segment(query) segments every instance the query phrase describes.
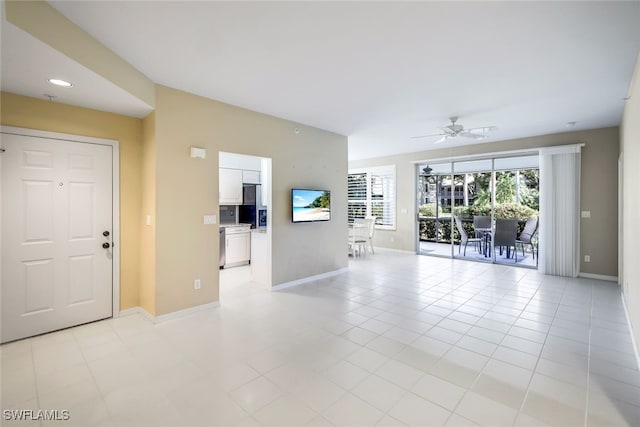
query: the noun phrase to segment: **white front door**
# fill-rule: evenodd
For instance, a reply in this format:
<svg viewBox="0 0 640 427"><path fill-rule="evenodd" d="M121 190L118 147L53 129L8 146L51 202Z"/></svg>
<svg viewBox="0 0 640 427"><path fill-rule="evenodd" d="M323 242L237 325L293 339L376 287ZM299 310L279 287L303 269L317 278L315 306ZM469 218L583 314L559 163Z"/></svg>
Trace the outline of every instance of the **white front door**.
<svg viewBox="0 0 640 427"><path fill-rule="evenodd" d="M2 134L1 146L4 151L0 154L1 190L1 343L97 320L112 316L113 268L113 255L111 246L113 229L112 146L19 135Z"/></svg>

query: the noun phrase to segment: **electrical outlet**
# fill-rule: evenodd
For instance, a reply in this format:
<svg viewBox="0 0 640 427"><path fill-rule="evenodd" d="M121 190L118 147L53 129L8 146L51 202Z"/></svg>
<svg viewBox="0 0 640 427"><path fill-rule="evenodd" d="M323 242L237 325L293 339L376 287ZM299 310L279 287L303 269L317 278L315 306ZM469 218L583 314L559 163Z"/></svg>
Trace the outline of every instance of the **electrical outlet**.
<svg viewBox="0 0 640 427"><path fill-rule="evenodd" d="M195 281L194 279L194 289L198 290L199 289L201 288L201 283L200 279L196 279Z"/></svg>
<svg viewBox="0 0 640 427"><path fill-rule="evenodd" d="M586 263L590 262L590 255L585 255L584 258L584 262L588 262Z"/></svg>

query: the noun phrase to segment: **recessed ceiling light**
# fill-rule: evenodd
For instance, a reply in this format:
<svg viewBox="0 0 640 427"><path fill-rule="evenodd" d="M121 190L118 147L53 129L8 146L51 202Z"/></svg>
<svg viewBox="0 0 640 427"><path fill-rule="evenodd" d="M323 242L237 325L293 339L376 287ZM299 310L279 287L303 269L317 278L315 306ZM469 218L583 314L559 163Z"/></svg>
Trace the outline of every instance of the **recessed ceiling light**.
<svg viewBox="0 0 640 427"><path fill-rule="evenodd" d="M55 85L63 87L70 87L74 86L69 82L64 80L54 78L50 78L49 80L48 78L48 82Z"/></svg>

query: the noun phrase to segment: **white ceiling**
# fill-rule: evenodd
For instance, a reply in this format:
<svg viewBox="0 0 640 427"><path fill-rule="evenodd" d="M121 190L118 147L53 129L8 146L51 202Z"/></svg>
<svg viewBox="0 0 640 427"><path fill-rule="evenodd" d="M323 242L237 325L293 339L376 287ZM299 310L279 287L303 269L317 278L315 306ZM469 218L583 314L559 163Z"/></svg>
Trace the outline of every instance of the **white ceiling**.
<svg viewBox="0 0 640 427"><path fill-rule="evenodd" d="M434 146L437 137L414 140L410 136L437 133L456 114L465 127L498 126L485 142L545 134L618 125L640 45L640 2L229 2L52 1L53 6L156 83L349 136L349 159L358 159L472 143L458 138ZM41 48L10 30L7 42L2 20L2 90L42 97L41 74L55 72L73 79L81 66L57 61L37 50ZM91 108L103 103L103 109L141 117L148 112L133 99L128 103L113 90L76 84L74 89ZM39 74L19 73L22 58L30 71L36 68ZM11 64L5 63L5 48L11 56ZM575 128L567 129L566 122L577 122Z"/></svg>

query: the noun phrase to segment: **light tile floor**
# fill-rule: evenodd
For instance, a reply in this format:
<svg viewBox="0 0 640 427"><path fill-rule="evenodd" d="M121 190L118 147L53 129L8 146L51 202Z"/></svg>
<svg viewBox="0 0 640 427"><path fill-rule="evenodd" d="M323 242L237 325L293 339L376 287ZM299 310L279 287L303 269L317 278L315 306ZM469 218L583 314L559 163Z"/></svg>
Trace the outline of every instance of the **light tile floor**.
<svg viewBox="0 0 640 427"><path fill-rule="evenodd" d="M7 422L4 410L2 425L68 426L382 426L595 426L640 425L640 376L618 288L614 283L544 276L532 270L376 250L376 255L351 260L349 273L278 292L267 292L249 281L248 267L222 271L221 307L155 325L137 315L102 321L1 346L2 409L69 410L70 421Z"/></svg>

